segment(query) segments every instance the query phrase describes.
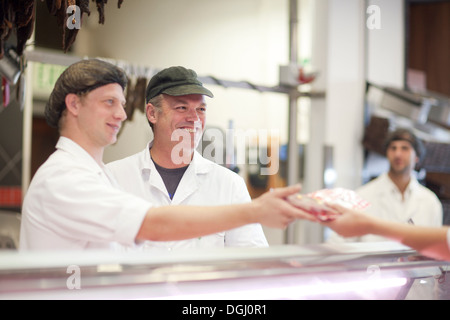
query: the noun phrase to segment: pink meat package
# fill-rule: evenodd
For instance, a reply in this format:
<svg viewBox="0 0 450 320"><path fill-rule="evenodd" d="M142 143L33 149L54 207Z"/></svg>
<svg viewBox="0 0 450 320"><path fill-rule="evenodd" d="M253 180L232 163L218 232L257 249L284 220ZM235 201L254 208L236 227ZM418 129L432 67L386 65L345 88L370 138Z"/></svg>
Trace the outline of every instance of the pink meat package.
<svg viewBox="0 0 450 320"><path fill-rule="evenodd" d="M322 221L329 221L335 219L338 214L335 210L328 206L327 203L335 203L347 208L358 210L362 210L368 207L370 203L362 198L355 192L351 190L342 188L334 188L332 189L324 189L306 194L297 194L286 197L290 203L315 216Z"/></svg>

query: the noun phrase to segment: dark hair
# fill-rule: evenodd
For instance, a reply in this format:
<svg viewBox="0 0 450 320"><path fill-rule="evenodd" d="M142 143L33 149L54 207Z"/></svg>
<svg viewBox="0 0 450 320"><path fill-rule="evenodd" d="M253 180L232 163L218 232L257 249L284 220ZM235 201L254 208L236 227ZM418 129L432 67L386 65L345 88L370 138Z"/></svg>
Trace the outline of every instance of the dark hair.
<svg viewBox="0 0 450 320"><path fill-rule="evenodd" d="M419 162L422 161L425 156L426 151L425 147L423 143L411 130L403 128L399 128L389 134L386 139L384 145L384 150L385 154L391 142L400 140L407 141L411 144L416 153L417 157L419 158Z"/></svg>
<svg viewBox="0 0 450 320"><path fill-rule="evenodd" d="M153 105L155 110L155 112L161 112L162 110L162 104L164 97L163 93L158 95L152 98L148 101L148 103ZM152 122L149 122L151 121L147 119L152 131L154 131L154 126Z"/></svg>
<svg viewBox="0 0 450 320"><path fill-rule="evenodd" d="M59 128L59 123L62 113L66 109L65 100L66 96L71 93L79 95L86 94L102 86L114 83L118 84L125 90L128 80L123 70L110 63L96 59L89 59L77 62L68 67L60 76L56 82L45 109L45 117L48 124L52 127Z"/></svg>

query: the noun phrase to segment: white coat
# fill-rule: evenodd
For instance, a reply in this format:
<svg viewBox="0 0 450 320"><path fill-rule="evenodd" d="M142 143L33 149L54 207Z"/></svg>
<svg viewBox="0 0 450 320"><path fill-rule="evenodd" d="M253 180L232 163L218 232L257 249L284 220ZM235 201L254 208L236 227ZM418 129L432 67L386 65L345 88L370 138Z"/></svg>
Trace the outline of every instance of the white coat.
<svg viewBox="0 0 450 320"><path fill-rule="evenodd" d="M209 206L224 205L249 202L251 199L244 181L240 176L228 169L202 157L198 152L194 152L193 159L183 176L171 201L163 181L152 160L149 152L152 142L150 142L145 150L126 158L107 164L116 179L124 190L132 193L150 202L155 206L174 205L204 205ZM269 246L260 224L252 224L231 230L193 239L179 241L159 242L145 241L144 248L166 248L164 249L219 247L231 246L238 247L252 247Z"/></svg>
<svg viewBox="0 0 450 320"><path fill-rule="evenodd" d="M136 237L145 216L151 205L148 201L122 191L104 165L99 165L86 151L73 141L62 136L56 145L57 149L38 170L33 178L24 200L22 211L22 218L20 236L20 250L66 250L109 249L114 248L112 244L117 242L125 246L134 246Z"/></svg>
<svg viewBox="0 0 450 320"><path fill-rule="evenodd" d="M404 223L411 223L416 225L432 227L440 227L443 223L443 210L442 205L437 196L430 190L419 183L413 175L404 193L404 200L401 193L386 172L375 179L362 186L356 190L359 196L368 201L370 205L365 211L366 213L386 220ZM367 235L359 238L350 238L346 241L361 241L365 242L382 241L388 240L385 238L373 235ZM344 239L332 232L328 242L342 242Z"/></svg>

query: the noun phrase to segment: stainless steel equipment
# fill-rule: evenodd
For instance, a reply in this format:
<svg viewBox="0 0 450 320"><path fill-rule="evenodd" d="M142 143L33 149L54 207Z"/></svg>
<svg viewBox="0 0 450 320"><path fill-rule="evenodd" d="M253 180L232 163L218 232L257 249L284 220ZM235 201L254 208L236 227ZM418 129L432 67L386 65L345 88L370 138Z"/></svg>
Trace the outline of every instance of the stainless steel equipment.
<svg viewBox="0 0 450 320"><path fill-rule="evenodd" d="M423 258L410 249L396 243L387 242L383 243L348 243L340 245L284 246L265 248L240 248L201 250L130 252L34 252L30 253L0 252L0 299L176 299L199 300L230 299L234 300L311 299L405 299L414 294L424 298L442 298L442 290L437 286L447 286L450 280L444 281L448 263ZM430 282L425 289L416 283L424 281Z"/></svg>

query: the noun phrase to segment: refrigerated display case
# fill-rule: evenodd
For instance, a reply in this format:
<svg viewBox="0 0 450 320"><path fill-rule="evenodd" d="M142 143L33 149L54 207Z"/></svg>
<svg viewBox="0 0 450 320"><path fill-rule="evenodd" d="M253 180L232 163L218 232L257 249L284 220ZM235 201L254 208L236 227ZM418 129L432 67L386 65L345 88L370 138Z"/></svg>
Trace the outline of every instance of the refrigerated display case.
<svg viewBox="0 0 450 320"><path fill-rule="evenodd" d="M0 299L122 299L219 300L332 299L449 299L448 286L450 280L445 277L450 263L425 258L409 248L393 242L377 243L348 243L337 245L326 244L303 246L288 245L265 248L237 248L172 251L110 252L4 252L0 253Z"/></svg>

